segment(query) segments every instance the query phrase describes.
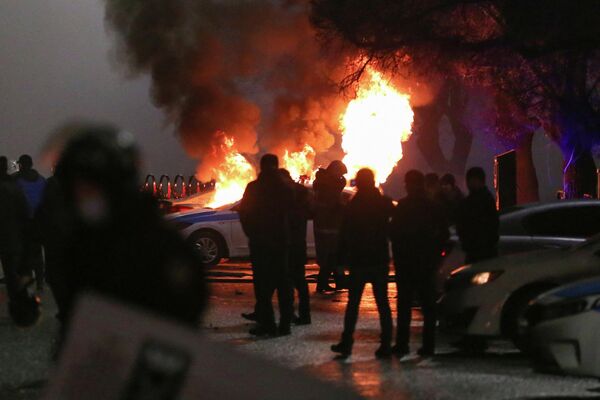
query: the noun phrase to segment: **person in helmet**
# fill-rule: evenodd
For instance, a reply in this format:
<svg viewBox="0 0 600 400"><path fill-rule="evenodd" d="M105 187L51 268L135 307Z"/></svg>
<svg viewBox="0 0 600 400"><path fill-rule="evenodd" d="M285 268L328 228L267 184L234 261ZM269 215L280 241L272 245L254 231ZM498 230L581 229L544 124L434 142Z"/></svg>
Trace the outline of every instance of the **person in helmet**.
<svg viewBox="0 0 600 400"><path fill-rule="evenodd" d="M342 223L344 208L342 193L347 181L343 176L348 172L345 166L339 159L331 162L327 168L318 170L313 185L315 195L314 218L313 224L317 262L319 266L319 272L316 291L320 293L329 293L341 288L343 272L339 270L339 242L340 228ZM336 288L329 286L329 279L333 274Z"/></svg>
<svg viewBox="0 0 600 400"><path fill-rule="evenodd" d="M161 218L155 200L138 190L138 152L131 135L112 126L84 125L68 142L55 168L55 177L68 211L70 224L59 270L53 272L53 278L61 300L59 313L67 326L77 299L83 293L91 291L185 324L195 325L203 309L207 295L201 260L191 246Z"/></svg>

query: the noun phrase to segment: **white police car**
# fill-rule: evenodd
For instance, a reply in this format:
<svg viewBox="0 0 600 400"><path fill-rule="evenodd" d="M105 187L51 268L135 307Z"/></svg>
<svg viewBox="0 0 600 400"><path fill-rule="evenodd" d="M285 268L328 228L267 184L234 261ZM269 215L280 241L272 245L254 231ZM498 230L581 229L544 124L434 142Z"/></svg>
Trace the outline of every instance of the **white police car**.
<svg viewBox="0 0 600 400"><path fill-rule="evenodd" d="M600 329L600 277L557 288L542 295L532 302L527 314L531 330L531 341L536 359L546 367L557 367L566 373L600 377L600 337L597 333Z"/></svg>
<svg viewBox="0 0 600 400"><path fill-rule="evenodd" d="M445 291L439 302L440 314L440 325L445 331L469 338L463 342L473 342L488 337L503 337L511 339L520 349L527 349L529 342L526 338L527 322L525 315L529 302L541 294L556 287L575 281L600 275L600 234L583 243L567 249L558 249L526 253L503 257L466 266L455 269L446 282Z"/></svg>

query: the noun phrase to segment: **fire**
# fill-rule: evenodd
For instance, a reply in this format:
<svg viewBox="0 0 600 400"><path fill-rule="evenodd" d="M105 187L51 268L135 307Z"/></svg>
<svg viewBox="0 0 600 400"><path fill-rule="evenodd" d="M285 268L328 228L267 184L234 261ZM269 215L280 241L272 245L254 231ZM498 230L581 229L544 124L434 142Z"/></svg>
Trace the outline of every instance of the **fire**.
<svg viewBox="0 0 600 400"><path fill-rule="evenodd" d="M226 204L232 203L241 199L248 183L255 179L256 174L254 168L241 153L236 150L234 138L229 137L225 137L221 146L221 150L225 153L225 159L211 170L216 181L214 196L207 206L211 208L216 208Z"/></svg>
<svg viewBox="0 0 600 400"><path fill-rule="evenodd" d="M354 177L358 170L365 167L372 169L379 184L384 183L397 163L403 156L402 143L410 138L414 114L409 102L409 96L399 92L386 81L379 72L369 68L365 79L360 82L356 98L350 101L340 119L342 132L342 147L346 155L343 160L348 168L350 177Z"/></svg>
<svg viewBox="0 0 600 400"><path fill-rule="evenodd" d="M316 153L312 147L306 144L301 151L289 153L286 149L283 159L283 167L289 171L291 176L295 181L299 181L302 176L311 177Z"/></svg>

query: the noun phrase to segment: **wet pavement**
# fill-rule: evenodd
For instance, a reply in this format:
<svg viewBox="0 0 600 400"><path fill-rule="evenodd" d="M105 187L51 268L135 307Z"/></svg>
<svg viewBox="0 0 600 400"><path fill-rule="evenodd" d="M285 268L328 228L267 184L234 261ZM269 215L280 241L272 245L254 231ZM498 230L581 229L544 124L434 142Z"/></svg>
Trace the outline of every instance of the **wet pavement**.
<svg viewBox="0 0 600 400"><path fill-rule="evenodd" d="M358 325L353 354L348 360L337 360L328 347L339 340L347 293L328 295L314 295L314 283L310 284L313 309L311 325L294 328L291 336L271 339L252 338L247 332L252 325L241 318L239 313L251 311L254 303L250 271L246 263L233 263L220 266L211 271L211 291L210 306L200 329L212 339L228 343L235 348L268 358L288 368L296 369L336 384L349 386L367 398L396 399L600 399L600 380L543 374L533 370L528 360L508 343L494 342L484 356L472 356L459 353L448 344L451 338L439 337L438 355L431 359L422 359L414 354L419 345L421 322L418 310L414 311L412 354L402 359L376 360L373 354L378 345L379 326L377 312L370 288L365 291ZM51 366L51 355L57 330L53 315L55 311L50 296L44 294L44 317L35 327L28 329L15 328L6 315L5 294L0 286L0 400L36 399L48 377ZM395 310L395 285L390 284L391 310ZM316 271L314 267L309 267L307 274L311 278Z"/></svg>

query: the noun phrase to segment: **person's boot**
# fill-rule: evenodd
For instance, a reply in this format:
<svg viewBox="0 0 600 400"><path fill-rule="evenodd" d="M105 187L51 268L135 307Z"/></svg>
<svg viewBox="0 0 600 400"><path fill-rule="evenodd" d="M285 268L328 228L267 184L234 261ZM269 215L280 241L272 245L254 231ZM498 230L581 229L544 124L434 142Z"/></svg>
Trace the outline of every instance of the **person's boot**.
<svg viewBox="0 0 600 400"><path fill-rule="evenodd" d="M307 325L311 324L311 319L310 315L306 316L296 317L294 319L294 324L297 325Z"/></svg>
<svg viewBox="0 0 600 400"><path fill-rule="evenodd" d="M243 318L249 321L255 321L257 320L257 316L256 312L251 312L253 313L243 313L241 314L242 318Z"/></svg>
<svg viewBox="0 0 600 400"><path fill-rule="evenodd" d="M279 327L278 332L278 336L287 336L291 334L291 329L289 324L281 324Z"/></svg>
<svg viewBox="0 0 600 400"><path fill-rule="evenodd" d="M396 356L400 358L404 357L410 353L408 345L404 345L396 344L391 349L392 353Z"/></svg>
<svg viewBox="0 0 600 400"><path fill-rule="evenodd" d="M348 341L342 341L337 344L332 345L331 347L331 351L335 353L339 353L341 358L346 358L350 356L352 352L352 347L353 343Z"/></svg>
<svg viewBox="0 0 600 400"><path fill-rule="evenodd" d="M381 359L386 359L391 357L393 352L392 351L392 347L388 344L384 344L382 343L375 353L376 358Z"/></svg>
<svg viewBox="0 0 600 400"><path fill-rule="evenodd" d="M336 289L333 287L329 285L323 285L325 286L321 286L317 287L316 292L320 294L330 294L335 293Z"/></svg>
<svg viewBox="0 0 600 400"><path fill-rule="evenodd" d="M277 336L278 332L277 328L275 327L268 327L268 328L261 325L257 325L257 326L249 330L249 334L253 335L254 336Z"/></svg>

